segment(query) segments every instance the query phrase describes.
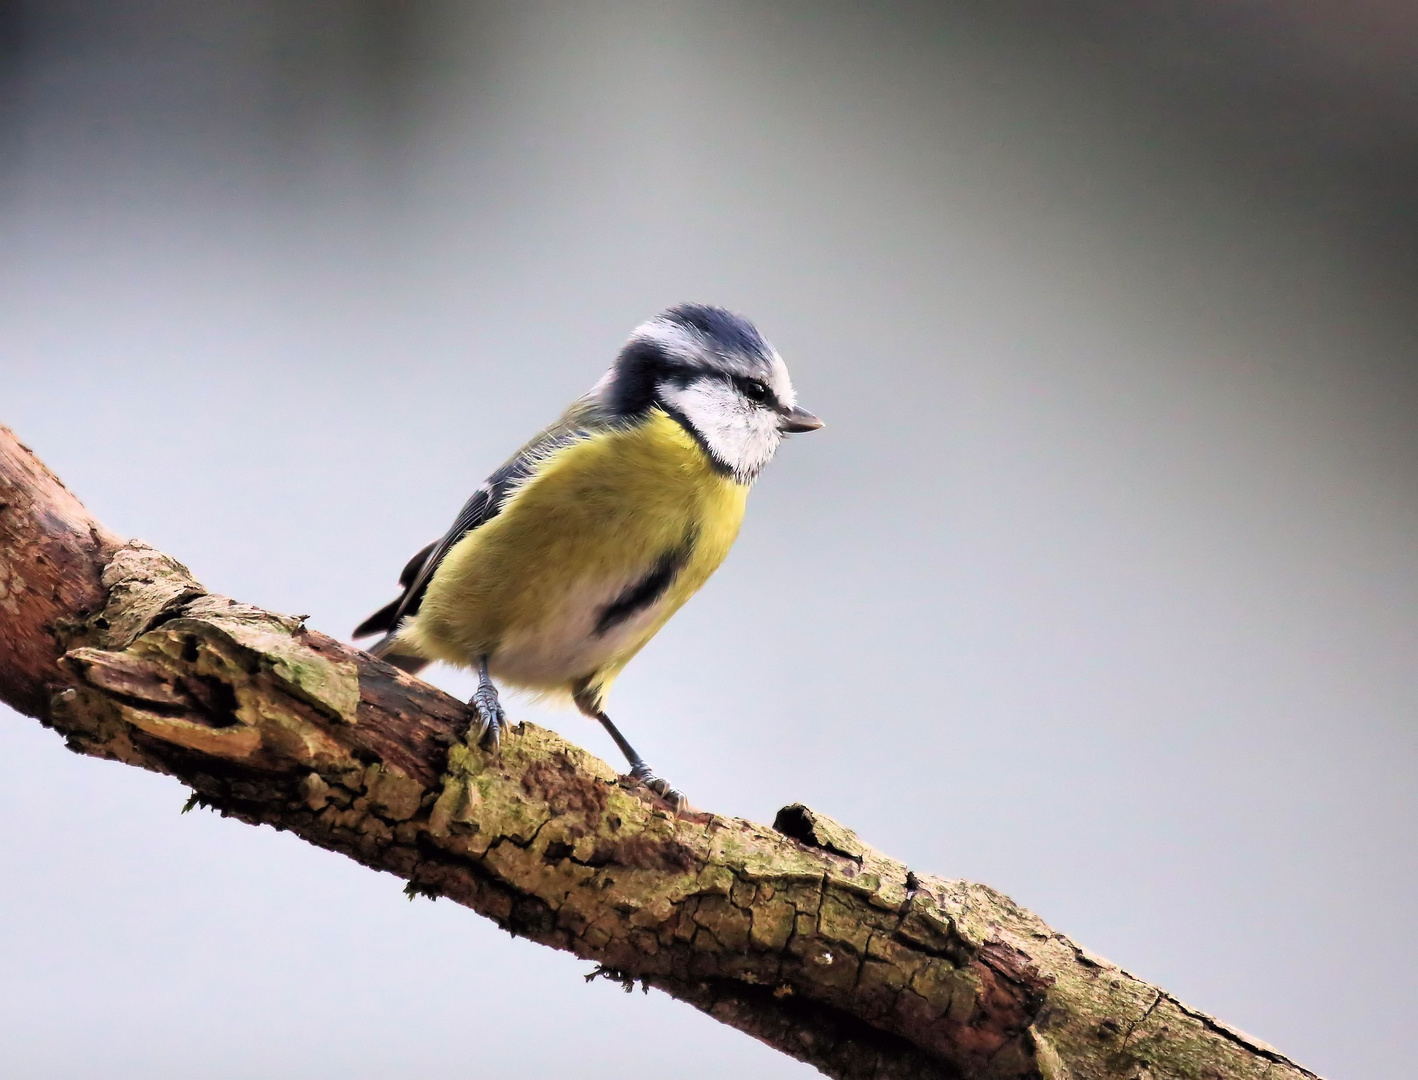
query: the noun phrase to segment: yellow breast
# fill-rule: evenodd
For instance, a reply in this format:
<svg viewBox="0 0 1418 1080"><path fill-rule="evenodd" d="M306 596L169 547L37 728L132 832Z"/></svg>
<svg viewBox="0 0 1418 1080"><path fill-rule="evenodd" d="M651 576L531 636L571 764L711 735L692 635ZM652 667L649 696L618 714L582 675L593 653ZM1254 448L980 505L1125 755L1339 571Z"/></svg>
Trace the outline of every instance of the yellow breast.
<svg viewBox="0 0 1418 1080"><path fill-rule="evenodd" d="M602 692L626 663L722 562L739 531L748 489L717 472L697 443L668 415L655 409L646 421L624 429L595 435L553 452L493 519L468 535L451 550L433 577L418 614L404 633L424 655L464 665L487 654L493 673L507 682L543 691L559 691L585 678ZM663 557L679 549L684 558L667 589L652 603L612 629L597 630L606 608L648 574Z"/></svg>

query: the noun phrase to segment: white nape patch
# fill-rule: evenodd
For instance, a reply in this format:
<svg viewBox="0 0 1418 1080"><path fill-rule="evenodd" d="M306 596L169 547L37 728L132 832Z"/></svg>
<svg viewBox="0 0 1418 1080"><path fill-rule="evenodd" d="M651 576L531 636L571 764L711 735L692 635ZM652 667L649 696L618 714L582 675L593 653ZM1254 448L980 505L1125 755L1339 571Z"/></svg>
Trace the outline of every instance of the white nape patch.
<svg viewBox="0 0 1418 1080"><path fill-rule="evenodd" d="M595 399L604 400L618 373L619 366L615 364L608 368L592 387L587 396Z"/></svg>
<svg viewBox="0 0 1418 1080"><path fill-rule="evenodd" d="M777 412L750 401L724 378L703 375L684 386L664 383L659 386L660 398L680 413L702 438L714 457L733 472L739 483L750 483L771 459L782 439Z"/></svg>
<svg viewBox="0 0 1418 1080"><path fill-rule="evenodd" d="M677 322L657 317L638 325L631 334L630 342L641 341L658 345L666 355L685 363L693 363L703 358L705 350L705 341L699 333Z"/></svg>

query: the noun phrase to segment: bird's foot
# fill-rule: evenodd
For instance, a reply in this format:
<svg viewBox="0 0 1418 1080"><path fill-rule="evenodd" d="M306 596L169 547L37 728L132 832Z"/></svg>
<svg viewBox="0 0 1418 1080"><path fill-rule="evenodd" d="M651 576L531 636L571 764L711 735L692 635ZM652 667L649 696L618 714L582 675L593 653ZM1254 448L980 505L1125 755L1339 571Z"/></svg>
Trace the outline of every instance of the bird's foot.
<svg viewBox="0 0 1418 1080"><path fill-rule="evenodd" d="M628 775L642 785L668 802L677 814L688 807L688 801L684 793L670 785L669 782L657 776L644 761L631 768Z"/></svg>
<svg viewBox="0 0 1418 1080"><path fill-rule="evenodd" d="M500 702L496 688L490 682L481 684L468 702L470 724L467 733L467 742L470 747L482 746L495 754L499 749L501 733L506 724L506 714Z"/></svg>

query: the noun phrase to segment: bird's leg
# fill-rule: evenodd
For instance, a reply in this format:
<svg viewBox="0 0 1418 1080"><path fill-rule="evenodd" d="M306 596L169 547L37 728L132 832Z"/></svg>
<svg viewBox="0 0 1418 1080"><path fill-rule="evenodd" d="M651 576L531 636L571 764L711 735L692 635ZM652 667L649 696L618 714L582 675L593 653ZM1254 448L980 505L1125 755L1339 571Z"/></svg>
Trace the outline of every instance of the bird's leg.
<svg viewBox="0 0 1418 1080"><path fill-rule="evenodd" d="M467 740L470 746L483 745L494 753L498 751L502 729L505 725L506 715L488 671L488 661L486 656L481 656L478 662L479 686L468 703L471 713Z"/></svg>
<svg viewBox="0 0 1418 1080"><path fill-rule="evenodd" d="M678 812L687 806L687 799L683 792L673 786L666 780L658 776L628 742L605 713L598 710L595 717L605 728L625 756L630 766L628 775L656 794L662 797Z"/></svg>
<svg viewBox="0 0 1418 1080"><path fill-rule="evenodd" d="M629 776L670 803L677 813L689 805L686 796L667 781L657 776L621 733L605 712L600 709L585 686L574 692L573 701L584 714L599 721L614 741L630 765Z"/></svg>

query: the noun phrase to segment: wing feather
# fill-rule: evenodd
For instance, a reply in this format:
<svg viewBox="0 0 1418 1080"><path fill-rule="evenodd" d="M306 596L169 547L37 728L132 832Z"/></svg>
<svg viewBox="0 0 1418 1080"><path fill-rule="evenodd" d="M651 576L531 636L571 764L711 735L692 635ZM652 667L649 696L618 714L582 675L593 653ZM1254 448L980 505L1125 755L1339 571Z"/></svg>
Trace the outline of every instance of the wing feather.
<svg viewBox="0 0 1418 1080"><path fill-rule="evenodd" d="M380 655L404 619L417 613L430 580L449 551L468 534L497 516L513 492L533 474L538 464L556 450L607 428L611 422L599 401L591 396L579 400L553 425L537 435L488 478L467 501L444 536L424 548L409 561L400 576L400 583L404 588L400 596L363 622L353 633L356 638L383 631L386 636L371 650Z"/></svg>

